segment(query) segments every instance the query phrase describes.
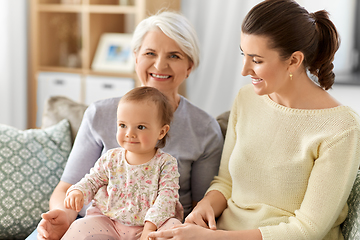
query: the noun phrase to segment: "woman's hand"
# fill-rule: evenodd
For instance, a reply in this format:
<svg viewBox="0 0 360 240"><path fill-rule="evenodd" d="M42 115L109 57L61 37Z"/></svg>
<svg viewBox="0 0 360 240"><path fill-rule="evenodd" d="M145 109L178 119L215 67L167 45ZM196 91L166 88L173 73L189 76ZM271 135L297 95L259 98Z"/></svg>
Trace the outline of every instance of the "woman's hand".
<svg viewBox="0 0 360 240"><path fill-rule="evenodd" d="M64 201L64 206L69 209L76 210L74 211L80 212L84 204L84 197L83 193L79 190L76 190L76 189L69 192Z"/></svg>
<svg viewBox="0 0 360 240"><path fill-rule="evenodd" d="M210 202L205 198L199 202L190 214L186 217L185 222L185 223L189 223L198 225L205 228L209 228L216 231L216 227L215 214Z"/></svg>
<svg viewBox="0 0 360 240"><path fill-rule="evenodd" d="M163 238L167 239L186 240L196 240L207 239L205 240L217 239L214 235L215 230L211 230L197 225L184 223L186 224L178 225L177 225L170 229L165 230L161 230L154 232L149 233L148 237L152 239Z"/></svg>
<svg viewBox="0 0 360 240"><path fill-rule="evenodd" d="M69 227L71 223L70 222L65 211L58 209L53 209L55 210L50 210L49 212L42 214L42 219L38 225L37 229L38 233L37 239L42 240L51 240L60 239L65 233Z"/></svg>

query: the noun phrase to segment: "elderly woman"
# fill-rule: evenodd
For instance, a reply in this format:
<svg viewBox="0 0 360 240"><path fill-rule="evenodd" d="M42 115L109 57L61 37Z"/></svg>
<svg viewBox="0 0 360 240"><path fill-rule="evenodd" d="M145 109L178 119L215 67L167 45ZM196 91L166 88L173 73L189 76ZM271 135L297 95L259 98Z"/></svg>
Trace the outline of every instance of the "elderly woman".
<svg viewBox="0 0 360 240"><path fill-rule="evenodd" d="M156 88L166 95L174 109L174 118L170 127L168 143L163 150L177 158L180 175L180 201L184 208L185 216L192 210L192 206L201 200L213 177L217 174L223 145L223 137L219 126L215 119L200 109L193 105L186 99L178 93L179 86L199 64L199 52L196 34L193 28L186 18L179 14L168 12L163 12L143 20L136 28L133 37L133 49L136 61L136 71L142 85ZM119 98L99 101L89 106L84 115L83 120L62 177L50 200L50 211L42 215L42 219L38 226L38 239L59 239L67 230L70 225L77 217L77 211L65 209L64 204L65 193L70 186L80 180L91 168L99 157L108 150L117 146L116 137L116 109ZM84 214L83 210L80 214Z"/></svg>

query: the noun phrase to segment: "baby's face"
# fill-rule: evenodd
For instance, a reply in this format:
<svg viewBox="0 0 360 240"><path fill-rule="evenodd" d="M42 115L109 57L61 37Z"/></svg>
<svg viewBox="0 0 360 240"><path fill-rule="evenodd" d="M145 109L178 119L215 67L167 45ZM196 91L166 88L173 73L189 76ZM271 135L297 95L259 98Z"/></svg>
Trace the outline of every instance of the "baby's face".
<svg viewBox="0 0 360 240"><path fill-rule="evenodd" d="M154 102L125 101L120 103L117 110L117 140L120 146L131 152L144 154L143 153L153 152L158 141L164 137L166 133L164 130L159 118L158 110Z"/></svg>

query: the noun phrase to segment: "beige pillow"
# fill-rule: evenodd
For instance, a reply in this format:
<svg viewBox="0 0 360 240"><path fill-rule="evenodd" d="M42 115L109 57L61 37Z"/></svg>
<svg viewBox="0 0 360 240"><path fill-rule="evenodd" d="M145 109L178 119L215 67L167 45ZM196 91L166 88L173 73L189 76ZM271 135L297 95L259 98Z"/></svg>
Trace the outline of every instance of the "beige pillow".
<svg viewBox="0 0 360 240"><path fill-rule="evenodd" d="M70 122L71 132L72 143L73 143L79 128L85 111L87 107L86 105L76 102L66 97L62 96L55 96L51 97L46 101L42 118L42 123L41 128L44 129L50 126L52 126L64 119L66 119Z"/></svg>

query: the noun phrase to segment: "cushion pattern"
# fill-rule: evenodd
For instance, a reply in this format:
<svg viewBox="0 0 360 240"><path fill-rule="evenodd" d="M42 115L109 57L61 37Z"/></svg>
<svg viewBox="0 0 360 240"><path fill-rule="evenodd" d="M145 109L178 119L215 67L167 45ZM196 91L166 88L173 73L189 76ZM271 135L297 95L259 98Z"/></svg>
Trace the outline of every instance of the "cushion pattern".
<svg viewBox="0 0 360 240"><path fill-rule="evenodd" d="M348 199L348 204L349 208L348 215L342 226L342 231L345 240L351 240L360 239L360 171L358 171L356 179L353 186L352 190Z"/></svg>
<svg viewBox="0 0 360 240"><path fill-rule="evenodd" d="M44 129L33 129L22 131L6 125L0 125L0 239L25 239L36 227L41 218L41 213L48 211L49 201L50 196L53 190L58 183L61 176L71 148L71 139L70 126L68 120L64 120L51 127Z"/></svg>

